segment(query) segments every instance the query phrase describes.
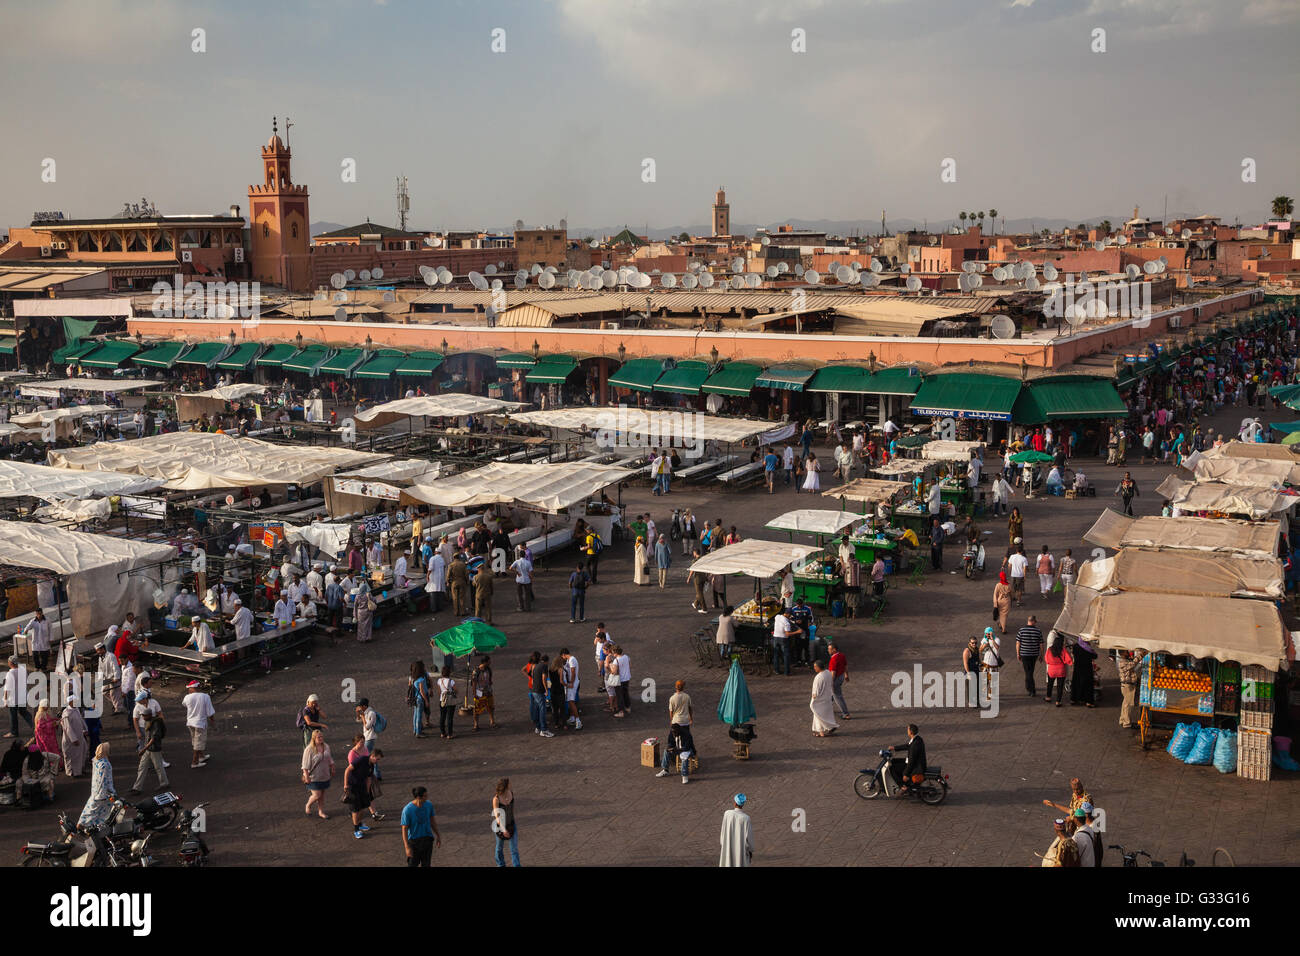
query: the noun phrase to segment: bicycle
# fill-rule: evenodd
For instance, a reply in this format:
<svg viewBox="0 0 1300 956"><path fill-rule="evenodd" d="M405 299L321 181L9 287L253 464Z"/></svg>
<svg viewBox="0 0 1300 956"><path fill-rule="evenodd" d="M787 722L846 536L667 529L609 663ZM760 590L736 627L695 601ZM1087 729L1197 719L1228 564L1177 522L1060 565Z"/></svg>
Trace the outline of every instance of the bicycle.
<svg viewBox="0 0 1300 956"><path fill-rule="evenodd" d="M1166 864L1153 858L1143 850L1128 851L1120 844L1111 844L1108 848L1120 851L1123 862L1122 867L1140 867L1139 857L1144 857L1149 861L1147 866L1163 868ZM1211 866L1219 866L1220 854L1225 860L1224 866L1235 867L1235 861L1229 851L1222 847L1216 847L1213 852ZM1195 866L1195 860L1188 858L1184 850L1180 855L1177 865L1180 868L1190 868Z"/></svg>

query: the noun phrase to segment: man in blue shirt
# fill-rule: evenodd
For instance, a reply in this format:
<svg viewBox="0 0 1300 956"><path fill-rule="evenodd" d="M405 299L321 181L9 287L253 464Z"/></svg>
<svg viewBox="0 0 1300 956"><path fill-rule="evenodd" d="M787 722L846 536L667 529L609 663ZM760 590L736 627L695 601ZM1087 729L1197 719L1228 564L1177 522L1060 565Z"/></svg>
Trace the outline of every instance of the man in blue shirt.
<svg viewBox="0 0 1300 956"><path fill-rule="evenodd" d="M780 459L770 446L763 460L764 462L765 476L767 487L769 494L774 493L774 479L776 471L780 463Z"/></svg>
<svg viewBox="0 0 1300 956"><path fill-rule="evenodd" d="M427 800L427 789L421 785L412 789L413 800L404 807L401 816L401 828L407 863L411 867L429 867L431 863L431 854L435 846L440 847L441 843L434 806Z"/></svg>
<svg viewBox="0 0 1300 956"><path fill-rule="evenodd" d="M791 637L790 643L792 660L795 664L806 665L811 663L809 635L814 622L812 610L807 603L806 599L801 597L790 611L788 616L796 627L800 629L800 633Z"/></svg>

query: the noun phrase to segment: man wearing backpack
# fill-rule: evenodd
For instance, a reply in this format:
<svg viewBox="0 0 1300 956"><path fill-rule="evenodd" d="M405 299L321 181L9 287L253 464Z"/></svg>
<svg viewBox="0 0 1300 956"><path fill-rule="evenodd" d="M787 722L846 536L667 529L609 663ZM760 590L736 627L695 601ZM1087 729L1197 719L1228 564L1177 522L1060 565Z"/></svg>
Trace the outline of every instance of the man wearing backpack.
<svg viewBox="0 0 1300 956"><path fill-rule="evenodd" d="M1088 868L1101 866L1104 847L1104 843L1095 823L1096 817L1092 803L1084 802L1073 813L1077 826L1073 839L1077 847L1080 867Z"/></svg>
<svg viewBox="0 0 1300 956"><path fill-rule="evenodd" d="M597 584L598 561L600 553L603 549L603 542L597 532L589 527L584 542L584 551L586 555L586 569L592 586Z"/></svg>
<svg viewBox="0 0 1300 956"><path fill-rule="evenodd" d="M356 707L356 720L362 724L362 731L367 752L373 753L375 748L378 735L386 729L387 721L370 704L367 698L361 698Z"/></svg>
<svg viewBox="0 0 1300 956"><path fill-rule="evenodd" d="M1062 868L1071 868L1080 866L1078 846L1069 834L1068 825L1064 819L1058 818L1055 822L1055 839L1043 856L1041 867Z"/></svg>
<svg viewBox="0 0 1300 956"><path fill-rule="evenodd" d="M576 567L574 572L570 575L569 584L571 591L571 615L569 623L574 623L578 621L585 621L585 593L591 578L579 562Z"/></svg>

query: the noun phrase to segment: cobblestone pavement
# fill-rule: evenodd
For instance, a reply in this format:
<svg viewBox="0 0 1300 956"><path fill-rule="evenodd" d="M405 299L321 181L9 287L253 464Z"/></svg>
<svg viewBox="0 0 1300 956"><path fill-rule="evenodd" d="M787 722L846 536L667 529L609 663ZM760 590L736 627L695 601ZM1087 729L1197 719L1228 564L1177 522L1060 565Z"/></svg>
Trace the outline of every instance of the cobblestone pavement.
<svg viewBox="0 0 1300 956"><path fill-rule="evenodd" d="M890 674L914 669L959 671L964 640L987 625L1006 521L984 518L980 524L992 531L991 570L972 582L953 572L961 548L947 548L944 569L915 586L896 580L883 624L823 622L848 655L851 676L844 690L854 716L830 739L813 738L808 705L811 673L751 678L749 683L759 717L752 760L738 763L715 713L725 671L698 667L687 638L712 619L691 611L686 559L675 554L669 589L633 586L628 543L606 549L583 624L567 624L569 553L551 558L537 578L538 605L528 616L513 609L513 588L498 587L493 614L511 646L494 657L499 729L476 732L458 714L455 740L413 739L403 698L409 661L430 658L428 637L456 621L449 613L388 621L370 646L321 635L309 657L290 659L271 673L235 675L231 692L213 694L219 716L210 738L211 764L189 770L177 680L159 693L170 720L171 784L188 802L209 801L209 842L217 865L395 865L403 860L398 815L413 784L428 785L444 837L434 865L491 866L490 802L495 778L509 775L516 793L520 853L525 865L716 865L720 817L735 791L748 793L759 865L1034 865L1051 840L1053 814L1041 800L1065 801L1070 776L1079 775L1109 818L1107 840L1145 849L1159 859L1176 860L1180 851L1208 865L1215 846L1227 847L1240 865L1293 863L1300 799L1291 774L1262 784L1179 763L1157 748L1144 753L1131 732L1117 727L1118 693L1113 664L1103 660L1104 701L1097 710L1047 706L1025 695L1010 643L999 717L983 720L972 710L896 709L889 703ZM341 766L354 729L351 705L340 704L341 682L350 677L390 721L382 740L386 819L356 842L340 800L340 778L329 793L330 821L304 817L295 711L309 692L321 694L335 759ZM942 807L859 799L852 781L880 747L904 741L907 722L919 722L931 761L942 765L954 788ZM701 519L720 517L747 536L774 537L761 526L782 511L828 503L789 491L720 493L679 485L664 499L636 487L623 494L631 512L648 509L666 529L672 507L690 506ZM564 645L576 653L583 667L584 729L544 740L530 732L522 664L534 648L554 655ZM1027 553L1047 543L1058 556L1067 545L1081 561L1092 553L1080 538L1106 504L1122 470L1081 459L1099 497L1075 501L1016 498L1025 517ZM639 765L639 742L666 731L666 700L679 677L693 698L702 768L688 786ZM590 678L592 625L599 619L630 651L635 683L653 678L658 701L636 704L629 719L607 717ZM54 835L52 811L0 813L4 846ZM134 774L133 748L121 717L107 734L116 748L116 785L124 794ZM1060 607L1061 597L1040 598L1031 575L1024 609L1013 609L1012 629L1032 610L1048 629ZM1170 468L1132 465L1142 493L1135 503L1138 514L1159 513L1153 489ZM79 812L89 784L62 777L56 807ZM1241 420L1244 408L1217 416L1222 425ZM169 858L168 837L156 849Z"/></svg>

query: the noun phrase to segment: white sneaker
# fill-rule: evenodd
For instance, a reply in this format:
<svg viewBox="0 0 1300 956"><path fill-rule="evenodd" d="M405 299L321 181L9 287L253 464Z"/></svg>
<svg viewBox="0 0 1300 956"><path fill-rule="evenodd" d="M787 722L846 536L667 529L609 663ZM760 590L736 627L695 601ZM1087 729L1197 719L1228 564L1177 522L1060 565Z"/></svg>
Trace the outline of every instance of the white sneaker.
<svg viewBox="0 0 1300 956"><path fill-rule="evenodd" d="M171 765L169 761L164 760L163 762L163 766L166 770L166 768L170 768Z"/></svg>
<svg viewBox="0 0 1300 956"><path fill-rule="evenodd" d="M669 771L661 769L655 776L659 778L667 777L669 775Z"/></svg>
<svg viewBox="0 0 1300 956"><path fill-rule="evenodd" d="M683 775L681 779L682 784L685 785L689 783L689 779L687 776Z"/></svg>
<svg viewBox="0 0 1300 956"><path fill-rule="evenodd" d="M549 731L539 731L541 737L548 738L552 738L556 735Z"/></svg>
<svg viewBox="0 0 1300 956"><path fill-rule="evenodd" d="M581 720L576 720L574 724L574 730L581 730L583 726Z"/></svg>

